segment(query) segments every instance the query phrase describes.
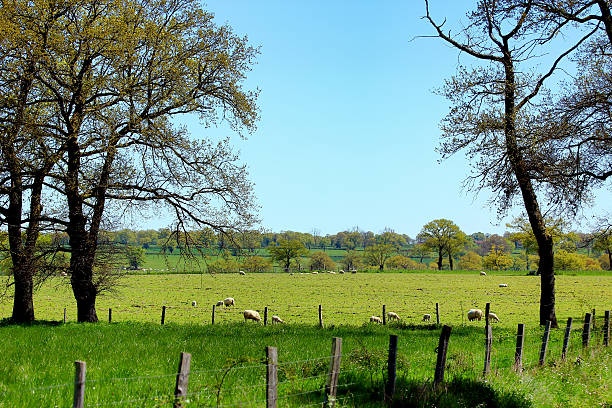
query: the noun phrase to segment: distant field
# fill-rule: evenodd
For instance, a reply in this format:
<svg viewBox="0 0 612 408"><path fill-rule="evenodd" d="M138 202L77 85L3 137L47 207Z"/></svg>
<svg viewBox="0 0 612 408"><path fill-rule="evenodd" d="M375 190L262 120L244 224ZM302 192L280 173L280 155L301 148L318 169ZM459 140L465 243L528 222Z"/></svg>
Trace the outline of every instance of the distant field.
<svg viewBox="0 0 612 408"><path fill-rule="evenodd" d="M209 275L205 274L130 275L125 278L116 292L98 298L97 306L100 317L104 319L107 308L112 308L114 321L159 322L161 306L168 306L166 317L169 322L182 323L209 323L212 303L229 296L236 298L236 308L222 309L217 312L217 323L242 321L241 311L248 308L262 311L267 306L271 314L277 314L291 323L318 324L318 305L322 303L325 324L361 325L373 315L381 315L382 304L386 305L387 311L395 311L408 323L419 323L424 313L435 315L435 302L440 304L441 322L455 325L464 322L467 310L474 307L483 309L488 301L502 321L499 326L515 328L517 323L538 325L539 294L540 278L535 276L517 276L493 274L483 277L475 273L413 273L309 274L250 274L243 276L236 274ZM612 308L612 275L588 276L557 275L557 316L561 324L569 317L579 318L594 308L600 314ZM70 288L58 278L47 283L35 296L36 318L56 321L63 317L63 308L67 306L70 320L75 318L75 302ZM4 299L0 305L0 317L10 317L11 304L9 299ZM197 307L191 307L191 300L197 301ZM508 288L499 288L500 283L508 284Z"/></svg>

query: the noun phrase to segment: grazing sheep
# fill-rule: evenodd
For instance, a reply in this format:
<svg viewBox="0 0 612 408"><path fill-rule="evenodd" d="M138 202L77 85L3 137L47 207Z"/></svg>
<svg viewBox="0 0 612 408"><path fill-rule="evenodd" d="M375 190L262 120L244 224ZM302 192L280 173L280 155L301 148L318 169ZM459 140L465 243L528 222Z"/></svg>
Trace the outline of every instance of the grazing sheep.
<svg viewBox="0 0 612 408"><path fill-rule="evenodd" d="M422 321L424 322L427 321L431 321L431 315L429 314L424 314L423 317Z"/></svg>
<svg viewBox="0 0 612 408"><path fill-rule="evenodd" d="M335 274L335 271L330 271L327 273L331 274Z"/></svg>
<svg viewBox="0 0 612 408"><path fill-rule="evenodd" d="M196 307L197 305L197 303L194 299L191 303L193 307Z"/></svg>
<svg viewBox="0 0 612 408"><path fill-rule="evenodd" d="M500 286L498 287L508 287L508 285L503 283L498 285Z"/></svg>
<svg viewBox="0 0 612 408"><path fill-rule="evenodd" d="M495 313L489 312L488 316L490 321L500 322L499 318L498 317Z"/></svg>
<svg viewBox="0 0 612 408"><path fill-rule="evenodd" d="M234 298L230 297L223 299L223 304L228 307L229 305L235 306L235 303Z"/></svg>
<svg viewBox="0 0 612 408"><path fill-rule="evenodd" d="M317 271L313 271L312 274L318 274L318 272Z"/></svg>
<svg viewBox="0 0 612 408"><path fill-rule="evenodd" d="M239 274L242 275L246 275L246 273L245 272L241 270L240 272L239 270Z"/></svg>
<svg viewBox="0 0 612 408"><path fill-rule="evenodd" d="M377 323L381 324L382 322L381 318L377 316L371 316L370 318L370 322Z"/></svg>
<svg viewBox="0 0 612 408"><path fill-rule="evenodd" d="M216 304L217 307L223 306L224 305L224 301L220 300L222 301L218 301Z"/></svg>
<svg viewBox="0 0 612 408"><path fill-rule="evenodd" d="M250 319L251 320L253 320L257 322L261 321L261 318L258 312L253 310L244 310L243 314L245 321L245 322Z"/></svg>
<svg viewBox="0 0 612 408"><path fill-rule="evenodd" d="M389 320L400 320L400 318L397 313L393 312L388 312L387 315Z"/></svg>
<svg viewBox="0 0 612 408"><path fill-rule="evenodd" d="M486 276L487 275L486 272L482 271L480 271L480 276Z"/></svg>
<svg viewBox="0 0 612 408"><path fill-rule="evenodd" d="M484 315L482 310L478 309L470 309L467 314L467 317L469 321L478 320L480 321Z"/></svg>
<svg viewBox="0 0 612 408"><path fill-rule="evenodd" d="M340 274L344 274L345 273L344 270L340 270L339 272Z"/></svg>
<svg viewBox="0 0 612 408"><path fill-rule="evenodd" d="M273 315L272 318L272 322L275 323L284 323L284 322L279 316Z"/></svg>

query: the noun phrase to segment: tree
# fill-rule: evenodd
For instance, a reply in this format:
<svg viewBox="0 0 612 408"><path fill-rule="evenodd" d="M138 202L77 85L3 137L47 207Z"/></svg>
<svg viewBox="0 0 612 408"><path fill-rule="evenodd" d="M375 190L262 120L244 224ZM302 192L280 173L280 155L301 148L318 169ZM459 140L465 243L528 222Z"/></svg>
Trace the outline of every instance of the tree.
<svg viewBox="0 0 612 408"><path fill-rule="evenodd" d="M310 269L313 270L325 271L326 270L335 268L335 264L331 258L325 252L320 251L310 254Z"/></svg>
<svg viewBox="0 0 612 408"><path fill-rule="evenodd" d="M120 4L104 0L89 0L84 3L74 4L60 20L58 38L46 51L45 63L39 77L57 114L53 127L57 141L66 149L59 170L52 173L52 188L66 200L67 216L53 221L64 226L70 240L71 262L71 284L77 304L78 321L96 321L95 300L99 291L95 284L94 268L97 240L102 224L113 218L105 209L119 207L127 211L155 203L157 208L169 207L175 218L174 234L179 247L191 246L187 232L194 226L211 228L221 234L229 230L247 229L254 221L252 185L247 179L247 172L230 146L229 140L192 140L185 130L175 125L172 118L187 114L198 114L203 124L214 125L224 119L236 132L253 131L257 119L256 94L243 89L243 81L257 51L231 32L231 27L214 25L212 16L193 0L179 0L171 3L134 0ZM180 251L187 257L192 251Z"/></svg>
<svg viewBox="0 0 612 408"><path fill-rule="evenodd" d="M605 229L594 234L593 249L607 254L608 260L607 262L608 270L612 271L612 229Z"/></svg>
<svg viewBox="0 0 612 408"><path fill-rule="evenodd" d="M368 247L364 250L364 259L368 264L378 266L380 271L384 270L385 263L391 256L395 251L394 245L388 244L377 244L372 246Z"/></svg>
<svg viewBox="0 0 612 408"><path fill-rule="evenodd" d="M259 256L248 256L242 261L241 268L248 272L265 272L271 270L271 264L269 260L263 257Z"/></svg>
<svg viewBox="0 0 612 408"><path fill-rule="evenodd" d="M502 248L498 248L493 244L489 253L483 258L482 262L485 269L490 270L505 270L509 268L513 265L513 261L511 256L506 253Z"/></svg>
<svg viewBox="0 0 612 408"><path fill-rule="evenodd" d="M487 237L483 240L481 245L479 246L477 251L479 255L484 256L490 252L492 247L495 246L498 250L502 250L505 252L511 252L511 246L506 239L501 236L497 234L494 234Z"/></svg>
<svg viewBox="0 0 612 408"><path fill-rule="evenodd" d="M421 231L417 236L417 240L430 250L438 253L438 270L442 270L443 260L443 255L454 253L458 243L463 241L465 236L456 224L449 220L445 219L436 219L424 225ZM452 261L452 257L449 254L449 261Z"/></svg>
<svg viewBox="0 0 612 408"><path fill-rule="evenodd" d="M480 270L483 266L482 261L482 257L475 252L471 251L464 255L459 258L458 267L461 270Z"/></svg>
<svg viewBox="0 0 612 408"><path fill-rule="evenodd" d="M415 270L420 269L420 264L414 261L408 257L403 255L395 255L397 256L390 257L387 261L387 267L390 269L394 269Z"/></svg>
<svg viewBox="0 0 612 408"><path fill-rule="evenodd" d="M126 246L125 251L125 255L131 268L137 269L144 263L145 259L145 251L142 247L136 246Z"/></svg>
<svg viewBox="0 0 612 408"><path fill-rule="evenodd" d="M452 271L454 267L453 258L463 251L470 242L468 239L466 234L459 230L448 242L445 251L448 257L449 267Z"/></svg>
<svg viewBox="0 0 612 408"><path fill-rule="evenodd" d="M362 258L355 250L350 250L346 253L345 257L340 260L340 262L347 271L359 270L362 266Z"/></svg>
<svg viewBox="0 0 612 408"><path fill-rule="evenodd" d="M420 263L423 263L423 259L430 256L431 254L431 249L424 244L422 243L418 243L413 246L412 251L413 256L418 257Z"/></svg>
<svg viewBox="0 0 612 408"><path fill-rule="evenodd" d="M445 31L430 15L429 2L425 0L426 18L434 29L437 37L478 61L478 65L471 69L459 67L458 74L448 81L440 93L452 102L452 107L441 126L443 133L439 149L444 159L463 150L473 162L474 174L468 178L467 186L476 190L487 189L492 192L499 211L503 214L514 202L517 197L521 198L537 242L540 259L538 268L541 276L540 325L550 320L553 327L558 327L555 312L555 281L552 237L547 233L536 190L547 187L537 178L542 164L530 159L540 147L531 131L539 122L537 112L530 111L546 81L557 69L561 61L594 33L588 33L555 56L542 74L534 74L530 69L521 69L522 64L529 60L530 67L536 65L535 58L545 53L541 48L558 38L555 34L567 23L554 20L543 20L530 1L520 4L509 1L484 0L479 2L474 11L467 15L469 24L455 35ZM552 198L551 202L563 204L563 200Z"/></svg>
<svg viewBox="0 0 612 408"><path fill-rule="evenodd" d="M275 246L271 245L267 247L273 261L280 262L283 266L285 273L289 271L292 260L299 258L308 254L308 250L305 248L304 244L299 241L289 241L280 239Z"/></svg>

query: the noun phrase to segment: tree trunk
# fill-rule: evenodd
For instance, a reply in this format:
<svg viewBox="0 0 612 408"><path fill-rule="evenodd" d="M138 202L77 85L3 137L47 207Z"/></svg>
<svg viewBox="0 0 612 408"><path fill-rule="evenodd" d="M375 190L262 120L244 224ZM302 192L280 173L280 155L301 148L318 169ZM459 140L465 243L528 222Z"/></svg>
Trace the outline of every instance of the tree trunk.
<svg viewBox="0 0 612 408"><path fill-rule="evenodd" d="M450 269L452 272L453 268L453 260L451 255L450 252L448 256Z"/></svg>
<svg viewBox="0 0 612 408"><path fill-rule="evenodd" d="M438 270L442 270L443 258L442 250L439 250L439 254L437 264L438 262Z"/></svg>
<svg viewBox="0 0 612 408"><path fill-rule="evenodd" d="M16 323L26 323L35 321L33 301L33 287L32 276L23 276L29 274L22 272L20 273L15 273L14 291L15 289L14 297L13 310L11 320Z"/></svg>
<svg viewBox="0 0 612 408"><path fill-rule="evenodd" d="M95 305L97 293L96 288L89 282L82 281L78 282L73 281L72 284L73 291L77 304L77 322L98 322L98 318L96 312Z"/></svg>
<svg viewBox="0 0 612 408"><path fill-rule="evenodd" d="M382 271L384 270L384 263L380 263L382 264L379 264L379 270Z"/></svg>

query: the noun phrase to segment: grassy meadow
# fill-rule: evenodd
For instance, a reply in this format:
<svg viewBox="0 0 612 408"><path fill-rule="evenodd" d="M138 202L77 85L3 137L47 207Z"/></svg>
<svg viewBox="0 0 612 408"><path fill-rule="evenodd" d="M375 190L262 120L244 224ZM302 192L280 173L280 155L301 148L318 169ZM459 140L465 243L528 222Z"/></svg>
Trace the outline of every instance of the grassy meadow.
<svg viewBox="0 0 612 408"><path fill-rule="evenodd" d="M86 406L168 406L171 400L180 351L193 354L187 406L265 406L264 346L279 347L279 407L317 406L322 401L332 336L343 338L343 354L338 407L381 407L389 334L398 334L398 406L443 407L609 407L612 401L612 351L601 346L602 311L611 309L612 275L562 275L557 277L557 316L562 327L569 316L574 317L574 328L567 362L560 362L563 329L552 330L546 367L537 367L542 331L538 324L539 277L510 275L502 272L481 276L476 272L444 273L412 273L302 274L200 274L128 275L114 293L99 297L97 308L101 324L76 324L73 296L66 282L58 278L46 283L35 296L36 318L42 322L29 326L0 324L0 347L3 351L0 366L0 406L71 406L74 360L87 361ZM421 322L423 313L431 313L435 324L435 302L440 303L441 323L453 326L447 360L447 387L438 391L431 390L440 326ZM502 321L493 327L492 373L484 383L480 378L484 361L483 322L466 322L465 313L470 307L484 308L487 301ZM248 308L262 311L265 306L288 323L267 327L242 320L241 311ZM512 371L517 323L526 323L524 374L518 375ZM591 349L581 348L582 317L594 308L597 314ZM367 323L370 316L381 315L382 305L400 315L403 321L383 327ZM236 308L218 308L215 326L210 325L212 304L230 295L236 299ZM0 318L10 317L11 307L9 298L0 302ZM322 304L325 329L318 328L318 304ZM161 305L167 305L166 325L160 326ZM68 324L61 324L64 306L68 312ZM113 323L107 323L108 307L113 309Z"/></svg>

